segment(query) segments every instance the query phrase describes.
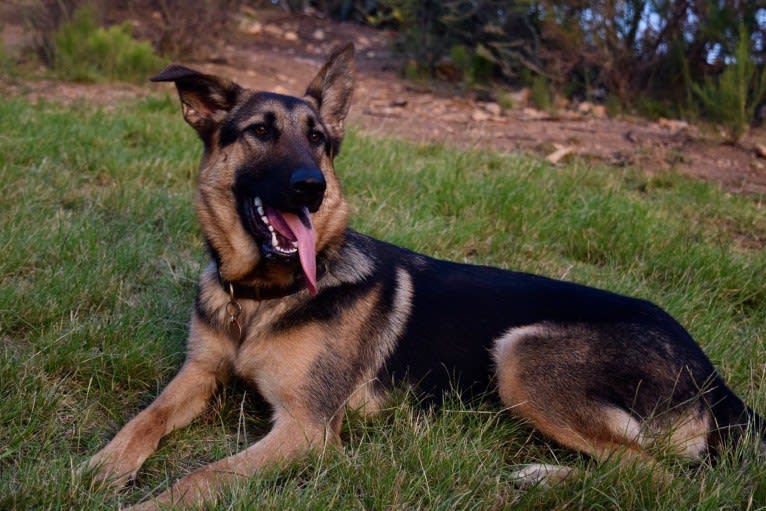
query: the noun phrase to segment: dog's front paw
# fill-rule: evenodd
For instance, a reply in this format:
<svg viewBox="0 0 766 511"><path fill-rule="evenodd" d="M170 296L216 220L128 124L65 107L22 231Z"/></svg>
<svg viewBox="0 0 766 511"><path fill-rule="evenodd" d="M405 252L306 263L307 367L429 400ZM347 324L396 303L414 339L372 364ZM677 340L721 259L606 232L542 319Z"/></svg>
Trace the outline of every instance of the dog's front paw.
<svg viewBox="0 0 766 511"><path fill-rule="evenodd" d="M168 489L150 499L131 506L121 511L158 511L168 509L186 509L205 504L210 505L215 503L219 495L221 479L226 480L230 478L232 474L217 474L207 466L187 475L177 481Z"/></svg>
<svg viewBox="0 0 766 511"><path fill-rule="evenodd" d="M131 460L129 456L125 456L123 449L115 449L110 443L81 466L81 471L85 474L91 476L91 487L97 487L101 486L119 490L134 478L141 464Z"/></svg>

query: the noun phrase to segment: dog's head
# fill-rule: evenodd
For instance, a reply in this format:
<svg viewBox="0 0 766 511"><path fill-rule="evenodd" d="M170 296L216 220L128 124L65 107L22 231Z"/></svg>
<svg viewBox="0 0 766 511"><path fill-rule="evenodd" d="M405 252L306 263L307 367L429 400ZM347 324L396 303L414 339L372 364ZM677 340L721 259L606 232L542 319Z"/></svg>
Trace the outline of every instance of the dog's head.
<svg viewBox="0 0 766 511"><path fill-rule="evenodd" d="M344 135L343 123L348 111L354 82L354 47L350 44L334 52L310 84L302 98L246 89L229 80L172 64L150 80L155 81L173 81L178 89L184 118L198 133L204 146L195 205L206 239L223 279L240 284L276 288L293 286L302 279L312 292L316 292L316 256L327 246L341 237L347 223L347 209L333 165Z"/></svg>

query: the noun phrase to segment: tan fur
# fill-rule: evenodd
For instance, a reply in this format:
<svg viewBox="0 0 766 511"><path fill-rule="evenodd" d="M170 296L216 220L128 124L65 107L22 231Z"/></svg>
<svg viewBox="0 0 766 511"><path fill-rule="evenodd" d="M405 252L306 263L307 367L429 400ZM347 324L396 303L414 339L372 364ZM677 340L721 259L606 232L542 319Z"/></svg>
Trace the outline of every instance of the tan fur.
<svg viewBox="0 0 766 511"><path fill-rule="evenodd" d="M388 325L381 333L379 347L375 352L375 360L370 361L368 371L363 375L362 386L354 394L348 405L353 409L359 410L365 413L373 413L380 409L385 399L380 393L373 390L372 385L376 375L383 365L387 357L393 352L396 340L404 329L405 324L411 313L414 290L413 289L412 278L406 270L399 268L396 275L397 285L392 313L387 317Z"/></svg>
<svg viewBox="0 0 766 511"><path fill-rule="evenodd" d="M222 277L229 281L238 281L250 272L260 262L259 251L253 239L242 226L235 206L235 202L231 187L234 171L238 161L237 157L242 158L235 149L230 151L216 151L206 156L202 164L194 203L199 221L208 240L221 256L222 264L220 270Z"/></svg>
<svg viewBox="0 0 766 511"><path fill-rule="evenodd" d="M711 426L712 420L708 413L692 414L683 416L676 421L671 427L670 447L683 456L690 458L695 458L701 455L707 448L707 439L711 431Z"/></svg>

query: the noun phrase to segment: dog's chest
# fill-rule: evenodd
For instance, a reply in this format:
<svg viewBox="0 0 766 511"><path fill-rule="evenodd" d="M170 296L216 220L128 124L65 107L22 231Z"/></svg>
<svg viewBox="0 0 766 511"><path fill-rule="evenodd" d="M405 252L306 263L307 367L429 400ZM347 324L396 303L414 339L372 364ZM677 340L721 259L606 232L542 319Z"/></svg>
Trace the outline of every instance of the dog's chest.
<svg viewBox="0 0 766 511"><path fill-rule="evenodd" d="M318 340L323 337L320 325L312 324L276 334L265 324L259 324L260 328L249 330L238 351L234 364L234 369L237 376L250 383L255 384L262 396L273 405L282 404L300 398L308 386L308 381L311 377L312 367L320 354L321 344Z"/></svg>

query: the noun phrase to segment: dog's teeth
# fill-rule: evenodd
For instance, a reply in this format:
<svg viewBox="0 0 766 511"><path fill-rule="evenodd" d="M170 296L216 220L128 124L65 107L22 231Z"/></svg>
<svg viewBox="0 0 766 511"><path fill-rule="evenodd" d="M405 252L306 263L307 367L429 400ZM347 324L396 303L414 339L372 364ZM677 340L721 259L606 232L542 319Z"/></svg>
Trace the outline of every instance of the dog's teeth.
<svg viewBox="0 0 766 511"><path fill-rule="evenodd" d="M285 255L291 255L296 253L298 249L292 248L285 249L278 245L274 246L275 251Z"/></svg>
<svg viewBox="0 0 766 511"><path fill-rule="evenodd" d="M275 229L269 220L262 202L259 197L254 197L252 200L254 206L259 216L261 221L266 227L271 235L271 245L276 252L285 255L292 255L296 253L298 249L298 242L290 240L291 247L285 248L281 246Z"/></svg>
<svg viewBox="0 0 766 511"><path fill-rule="evenodd" d="M269 229L269 230L273 232L270 222L265 212L261 199L258 197L253 197L253 203L262 223L266 225Z"/></svg>

